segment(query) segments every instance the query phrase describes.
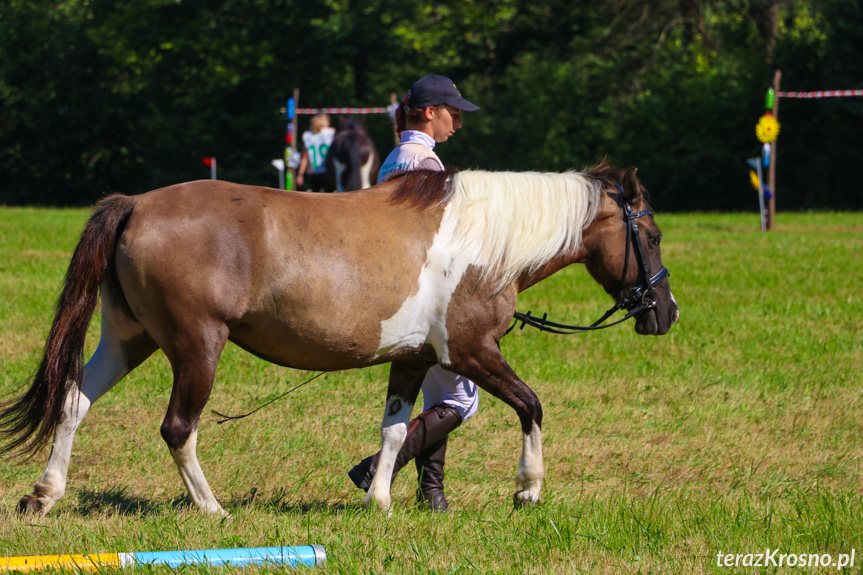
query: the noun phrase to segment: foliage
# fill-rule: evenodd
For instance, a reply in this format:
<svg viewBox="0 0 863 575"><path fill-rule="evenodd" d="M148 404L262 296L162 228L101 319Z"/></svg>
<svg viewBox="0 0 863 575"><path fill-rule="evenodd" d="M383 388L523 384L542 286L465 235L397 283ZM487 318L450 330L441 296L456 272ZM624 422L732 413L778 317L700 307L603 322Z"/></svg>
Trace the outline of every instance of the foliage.
<svg viewBox="0 0 863 575"><path fill-rule="evenodd" d="M14 204L84 205L111 191L137 193L176 182L209 176L199 159L216 155L222 179L275 186L277 177L268 160L281 156L285 121L280 111L294 87L300 87L302 106L383 105L425 73L449 74L482 111L466 115L464 131L440 149L444 162L451 166L540 171L578 169L607 157L619 165L636 165L663 209L754 209L754 196L747 187L745 159L759 152L752 131L774 68L783 69L783 87L800 90L862 87L863 75L857 46L863 44L863 11L854 0L660 0L589 3L562 0L465 2L417 0L128 0L6 0L0 10L0 203ZM780 118L785 129L779 143L779 208L860 206L860 191L847 186L858 155L863 105L859 99L783 102ZM366 119L381 151L391 148L392 134L386 118Z"/></svg>

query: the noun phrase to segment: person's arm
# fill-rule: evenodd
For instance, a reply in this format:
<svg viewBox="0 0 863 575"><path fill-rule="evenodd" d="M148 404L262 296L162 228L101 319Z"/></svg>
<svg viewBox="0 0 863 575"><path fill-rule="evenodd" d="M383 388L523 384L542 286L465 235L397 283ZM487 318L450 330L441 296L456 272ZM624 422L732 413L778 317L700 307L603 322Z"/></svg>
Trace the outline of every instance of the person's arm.
<svg viewBox="0 0 863 575"><path fill-rule="evenodd" d="M303 148L301 156L301 160L297 170L296 183L299 187L303 184L304 180L304 174L307 168L309 163L309 159L307 150Z"/></svg>

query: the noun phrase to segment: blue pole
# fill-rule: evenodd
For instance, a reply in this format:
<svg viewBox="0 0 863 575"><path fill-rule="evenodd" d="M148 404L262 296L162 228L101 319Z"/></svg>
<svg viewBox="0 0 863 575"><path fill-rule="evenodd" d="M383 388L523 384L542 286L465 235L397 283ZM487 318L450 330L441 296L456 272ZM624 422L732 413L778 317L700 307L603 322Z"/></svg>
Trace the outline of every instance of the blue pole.
<svg viewBox="0 0 863 575"><path fill-rule="evenodd" d="M324 565L326 561L326 554L324 548L319 545L302 546L199 550L151 552L138 552L129 554L130 564L165 565L175 567L185 564L229 565L240 566L270 564L274 565L301 566L315 567Z"/></svg>

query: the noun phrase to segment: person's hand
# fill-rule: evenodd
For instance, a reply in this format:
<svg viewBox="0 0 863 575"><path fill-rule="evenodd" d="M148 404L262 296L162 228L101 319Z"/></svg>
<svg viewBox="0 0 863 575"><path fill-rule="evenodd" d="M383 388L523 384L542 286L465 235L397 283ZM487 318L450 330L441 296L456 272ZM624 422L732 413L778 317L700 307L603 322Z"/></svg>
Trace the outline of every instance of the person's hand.
<svg viewBox="0 0 863 575"><path fill-rule="evenodd" d="M299 173L298 173L296 177L296 182L298 186L303 184L304 180L304 175Z"/></svg>

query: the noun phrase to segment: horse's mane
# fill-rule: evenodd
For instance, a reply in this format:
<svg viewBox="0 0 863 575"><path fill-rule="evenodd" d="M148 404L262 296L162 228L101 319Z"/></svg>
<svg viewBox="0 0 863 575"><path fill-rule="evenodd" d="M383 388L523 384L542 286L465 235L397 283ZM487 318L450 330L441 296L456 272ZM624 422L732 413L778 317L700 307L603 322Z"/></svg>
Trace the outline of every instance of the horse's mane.
<svg viewBox="0 0 863 575"><path fill-rule="evenodd" d="M523 273L535 271L564 251L581 247L583 229L592 222L596 214L601 190L619 180L618 173L608 166L602 164L585 173L569 172L560 174L469 171L454 172L413 171L396 176L397 187L392 198L393 203L404 203L419 209L428 209L437 206L447 206L447 218L454 218L454 250L475 252L476 264L483 268L483 278L495 272L500 274L498 289L503 288Z"/></svg>
<svg viewBox="0 0 863 575"><path fill-rule="evenodd" d="M399 184L390 201L395 204L406 204L417 209L426 209L434 206L448 203L454 189L451 185L450 178L456 172L448 171L416 170L405 172L399 172L390 177L390 181L395 181Z"/></svg>
<svg viewBox="0 0 863 575"><path fill-rule="evenodd" d="M603 188L609 187L613 187L617 184L622 184L623 171L614 167L604 159L601 163L585 171L584 175L601 183Z"/></svg>

